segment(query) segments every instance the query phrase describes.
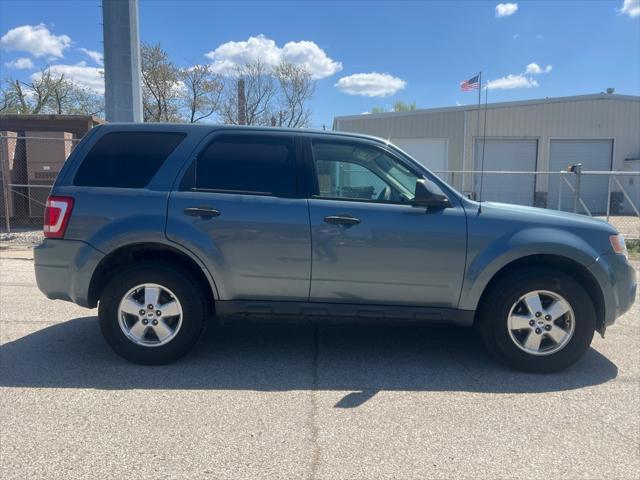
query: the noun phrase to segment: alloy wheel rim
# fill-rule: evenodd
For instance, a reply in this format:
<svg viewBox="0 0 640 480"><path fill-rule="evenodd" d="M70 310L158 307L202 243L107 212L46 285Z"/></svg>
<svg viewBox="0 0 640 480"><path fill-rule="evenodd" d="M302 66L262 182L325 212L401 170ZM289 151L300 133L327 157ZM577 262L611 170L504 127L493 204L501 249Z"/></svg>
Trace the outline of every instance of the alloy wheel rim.
<svg viewBox="0 0 640 480"><path fill-rule="evenodd" d="M153 283L145 283L136 286L128 291L123 297L118 308L118 319L120 328L127 338L137 345L148 347L156 347L165 345L174 339L182 326L183 318L183 312L180 302L173 292L164 286Z"/></svg>
<svg viewBox="0 0 640 480"><path fill-rule="evenodd" d="M521 296L512 306L509 312L507 325L510 338L518 348L529 354L541 356L557 353L569 343L575 330L575 316L569 302L557 293L545 290L535 290Z"/></svg>

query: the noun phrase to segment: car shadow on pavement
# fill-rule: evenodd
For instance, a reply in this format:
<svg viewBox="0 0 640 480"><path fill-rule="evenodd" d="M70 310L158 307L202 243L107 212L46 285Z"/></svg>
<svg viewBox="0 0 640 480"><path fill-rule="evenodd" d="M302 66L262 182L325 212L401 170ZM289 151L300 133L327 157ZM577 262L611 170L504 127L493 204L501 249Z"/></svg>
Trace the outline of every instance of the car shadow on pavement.
<svg viewBox="0 0 640 480"><path fill-rule="evenodd" d="M616 378L617 366L592 348L580 362L565 371L549 375L526 374L509 369L488 358L473 329L447 327L356 325L345 326L277 325L228 325L208 328L198 345L182 360L167 366L143 367L132 364L115 355L102 339L96 317L84 317L47 327L0 346L0 387L88 388L103 389L224 389L261 391L329 390L350 392L334 406L338 408L356 408L380 391L447 391L505 393L530 393L562 391L600 384Z"/></svg>

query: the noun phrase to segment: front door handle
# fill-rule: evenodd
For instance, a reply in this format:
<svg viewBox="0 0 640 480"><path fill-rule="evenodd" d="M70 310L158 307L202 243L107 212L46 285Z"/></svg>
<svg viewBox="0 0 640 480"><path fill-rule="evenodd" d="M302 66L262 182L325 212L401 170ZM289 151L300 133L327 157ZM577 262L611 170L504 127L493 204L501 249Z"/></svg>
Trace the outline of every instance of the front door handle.
<svg viewBox="0 0 640 480"><path fill-rule="evenodd" d="M328 216L324 218L325 223L336 225L345 225L350 226L358 224L362 222L358 219L348 214L339 214L337 215Z"/></svg>
<svg viewBox="0 0 640 480"><path fill-rule="evenodd" d="M222 213L218 210L208 206L201 206L197 207L189 207L184 209L184 212L186 215L199 217L204 218L210 218L219 216Z"/></svg>

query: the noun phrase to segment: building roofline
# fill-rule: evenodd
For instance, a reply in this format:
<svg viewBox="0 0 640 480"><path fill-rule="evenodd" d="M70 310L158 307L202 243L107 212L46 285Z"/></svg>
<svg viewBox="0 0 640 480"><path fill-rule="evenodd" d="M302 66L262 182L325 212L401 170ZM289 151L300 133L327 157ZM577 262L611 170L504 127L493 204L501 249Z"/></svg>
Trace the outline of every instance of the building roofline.
<svg viewBox="0 0 640 480"><path fill-rule="evenodd" d="M559 97L551 97L536 99L491 103L487 104L487 108L491 109L517 106L538 105L557 103L564 103L591 100L605 100L628 101L640 102L640 96L616 94L599 93L593 94ZM343 116L338 116L334 118L333 125L335 129L337 121L347 120L398 117L460 111L473 111L478 109L478 104L447 107L440 107L400 112L386 112L371 114L363 114ZM479 107L484 109L484 104Z"/></svg>
<svg viewBox="0 0 640 480"><path fill-rule="evenodd" d="M0 120L4 119L5 120L44 121L51 120L84 121L90 121L96 124L102 124L106 123L104 119L93 115L79 115L57 114L26 114L2 113L0 116Z"/></svg>

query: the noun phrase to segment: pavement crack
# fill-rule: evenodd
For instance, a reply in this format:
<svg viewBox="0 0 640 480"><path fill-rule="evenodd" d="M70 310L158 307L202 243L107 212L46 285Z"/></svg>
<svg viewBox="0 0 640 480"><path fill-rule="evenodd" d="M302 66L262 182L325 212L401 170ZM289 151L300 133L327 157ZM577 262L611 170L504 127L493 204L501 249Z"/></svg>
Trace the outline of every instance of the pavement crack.
<svg viewBox="0 0 640 480"><path fill-rule="evenodd" d="M319 431L318 422L318 403L317 392L319 384L318 374L319 349L320 337L319 327L315 326L313 332L313 344L312 367L311 371L312 377L312 382L311 399L309 417L309 427L311 435L312 451L309 478L312 480L316 479L320 460L320 448L318 442Z"/></svg>

